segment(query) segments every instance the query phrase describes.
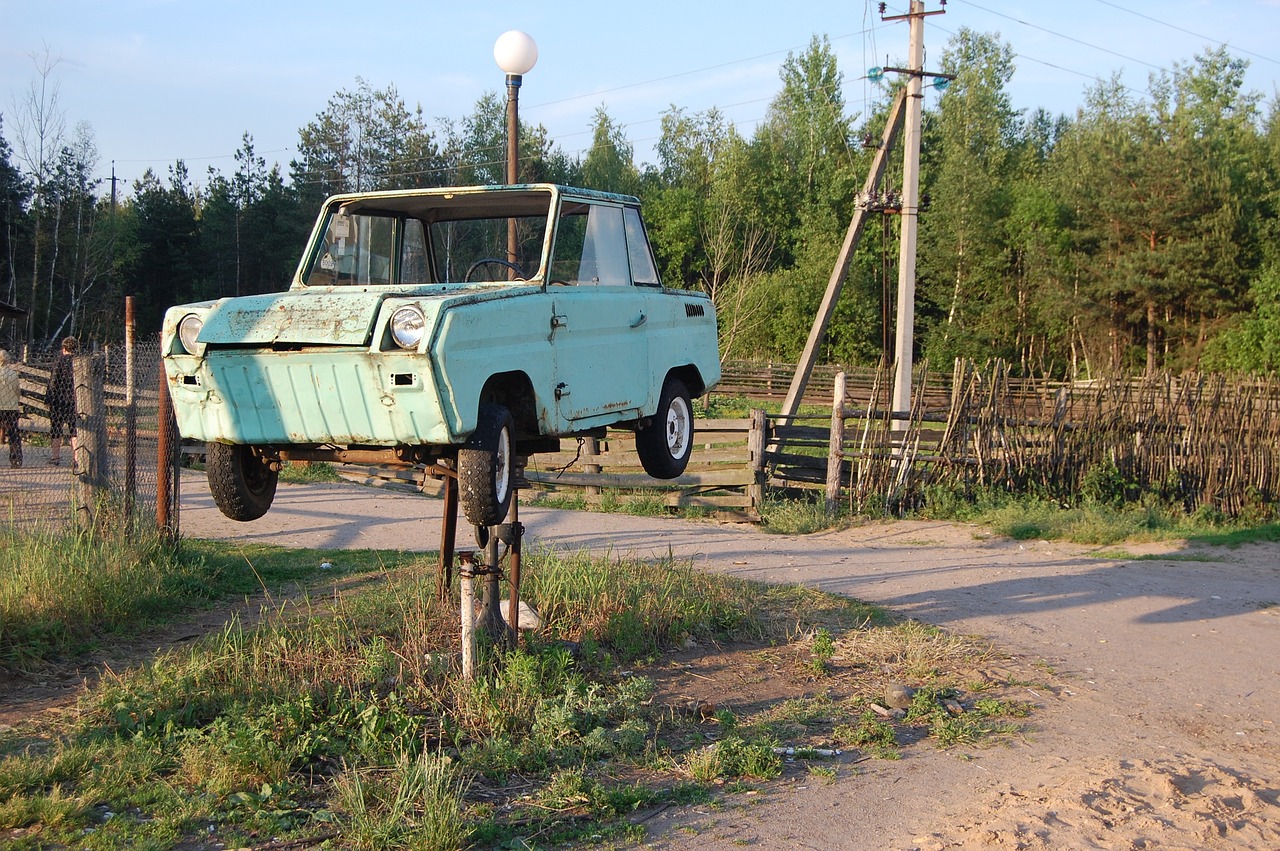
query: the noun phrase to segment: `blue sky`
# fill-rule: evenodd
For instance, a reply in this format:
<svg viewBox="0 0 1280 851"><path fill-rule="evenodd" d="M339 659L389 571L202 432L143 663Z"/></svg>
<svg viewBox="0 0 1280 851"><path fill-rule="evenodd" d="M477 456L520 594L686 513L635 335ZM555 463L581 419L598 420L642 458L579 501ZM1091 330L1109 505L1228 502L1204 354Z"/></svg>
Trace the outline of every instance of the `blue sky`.
<svg viewBox="0 0 1280 851"><path fill-rule="evenodd" d="M779 88L778 68L789 52L801 52L815 34L829 36L845 79L845 100L855 112L879 91L862 77L872 65L906 63L907 24L882 22L874 2L653 1L625 5L573 0L549 2L343 2L154 0L0 0L0 103L6 139L15 142L15 116L37 75L31 54L61 57L52 74L69 134L81 120L93 127L103 176L115 170L128 185L150 167L162 175L180 157L200 183L209 165L230 174L243 132L252 133L259 154L287 168L300 128L322 111L335 91L355 88L357 75L379 89L393 83L410 108L420 104L428 118L466 116L485 91L501 91L504 77L493 61L492 44L505 29L522 29L537 40L540 56L521 91L521 118L544 125L559 146L573 155L588 147L593 113L602 105L625 129L641 162L650 161L662 111L674 105L695 113L715 106L749 136ZM1251 64L1246 86L1272 99L1280 79L1280 0L949 0L945 14L926 19L926 51L937 60L951 35L963 27L1000 34L1019 57L1010 90L1015 108L1074 113L1092 79L1122 70L1126 86L1145 93L1149 74L1222 42ZM888 2L889 15L905 11L907 0ZM926 0L926 10L941 9L938 0Z"/></svg>

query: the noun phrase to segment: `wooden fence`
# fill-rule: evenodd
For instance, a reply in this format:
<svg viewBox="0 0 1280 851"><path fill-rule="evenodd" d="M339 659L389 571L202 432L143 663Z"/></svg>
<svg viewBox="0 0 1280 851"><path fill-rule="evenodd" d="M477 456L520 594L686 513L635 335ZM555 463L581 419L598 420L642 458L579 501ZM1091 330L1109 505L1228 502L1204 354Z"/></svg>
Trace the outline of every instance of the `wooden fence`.
<svg viewBox="0 0 1280 851"><path fill-rule="evenodd" d="M697 506L736 515L749 520L758 520L765 482L763 458L765 420L762 414L754 418L695 420L694 447L688 468L678 479L655 480L642 471L632 431L609 431L606 438L562 439L560 452L534 455L525 469L522 486L550 492L569 491L582 492L589 503L599 503L608 491L657 491L667 507ZM401 484L439 497L442 483L425 478L419 468L394 469L345 465L338 470L346 479L374 485Z"/></svg>
<svg viewBox="0 0 1280 851"><path fill-rule="evenodd" d="M831 507L847 504L855 511L898 514L922 504L928 489L942 486L964 496L988 488L1041 495L1067 503L1086 497L1117 503L1151 493L1190 511L1209 509L1231 517L1273 509L1280 500L1280 381L1265 379L1235 382L1209 375L1067 382L1012 377L1007 365L958 362L949 374L931 373L926 363L916 370L911 413L889 411L892 377L890 367L843 372L833 367L818 367L804 400L829 412L783 417L754 409L748 418L697 420L692 460L685 476L662 483L642 473L630 432L610 432L605 440L562 441L560 452L535 456L525 474L528 486L554 491L581 490L593 502L611 490L660 492L667 506L703 506L755 520L768 488L823 490ZM729 362L715 394L779 400L786 394L793 366ZM434 485L415 470L389 471L348 467L343 475L373 484L394 480L430 492Z"/></svg>
<svg viewBox="0 0 1280 851"><path fill-rule="evenodd" d="M927 403L929 376L921 376L910 419L896 417L877 404L879 388L891 380L886 370L865 402L849 391L833 400L825 487L829 505L846 495L855 511L874 509L897 513L921 503L927 488L941 486L965 493L988 488L1041 495L1070 505L1083 498L1117 505L1149 494L1190 511L1208 510L1232 517L1272 511L1280 498L1280 382L1273 379L1231 381L1217 374L1067 383L1011 379L1006 364L996 363L983 368L959 361L948 381L950 404L938 411Z"/></svg>

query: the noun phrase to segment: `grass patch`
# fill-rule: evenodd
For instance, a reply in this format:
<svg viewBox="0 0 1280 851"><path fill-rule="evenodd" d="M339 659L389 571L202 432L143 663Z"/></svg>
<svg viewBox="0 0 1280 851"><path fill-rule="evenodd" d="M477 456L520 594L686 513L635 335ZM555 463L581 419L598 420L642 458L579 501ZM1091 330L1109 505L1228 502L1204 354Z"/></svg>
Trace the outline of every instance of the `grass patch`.
<svg viewBox="0 0 1280 851"><path fill-rule="evenodd" d="M233 547L191 540L171 545L152 530L139 526L124 534L49 528L32 532L0 531L0 672L31 670L86 651L99 641L122 635L132 635L230 595L241 596L291 583L311 583L321 579L395 566L406 557L366 551L310 551L255 545ZM331 572L319 570L325 561L335 566Z"/></svg>
<svg viewBox="0 0 1280 851"><path fill-rule="evenodd" d="M847 527L851 521L849 515L843 511L828 512L822 494L806 494L794 497L767 495L760 511L763 521L761 528L766 532L789 535L801 535Z"/></svg>
<svg viewBox="0 0 1280 851"><path fill-rule="evenodd" d="M911 515L918 518L949 520L983 524L995 533L1019 540L1064 540L1087 545L1109 546L1126 541L1140 542L1184 540L1211 545L1237 546L1248 542L1271 542L1280 540L1280 522L1227 521L1214 512L1198 512L1191 514L1150 501L1118 505L1094 501L1067 507L1043 498L989 490L962 497L945 488L934 488L926 492L923 506Z"/></svg>
<svg viewBox="0 0 1280 851"><path fill-rule="evenodd" d="M683 511L666 506L664 493L656 490L625 490L613 488L601 489L599 496L591 499L581 489L558 491L537 490L527 491L533 498L527 503L531 506L567 510L590 511L648 517L681 515L690 516L687 509Z"/></svg>
<svg viewBox="0 0 1280 851"><path fill-rule="evenodd" d="M328 462L301 462L296 461L285 463L280 471L280 481L294 483L336 483L344 481L337 471L336 465Z"/></svg>
<svg viewBox="0 0 1280 851"><path fill-rule="evenodd" d="M882 646L881 659L927 657L912 668L934 671L961 658L963 644L892 620L872 606L794 586L769 586L705 574L676 559L646 561L532 550L526 553L524 596L542 613L546 625L517 652L482 648L479 676L463 682L450 660L458 641L456 604L435 601L434 556L300 552L188 542L165 558L226 575L216 587L225 590L314 577L323 558L343 570L379 570L378 581L355 583L342 591L269 610L252 623L235 621L203 641L160 653L143 668L106 674L85 696L78 713L0 733L0 843L12 847L170 847L188 844L258 845L266 837L354 848L528 847L592 838L638 842L644 833L626 819L639 808L709 800L717 790L747 789L793 770L831 782L837 768L822 763L821 749L844 743L893 756L898 748L894 727L862 718L866 706L843 695L799 696L754 709L740 718L725 707L701 717L663 703L643 664L693 640L707 646L747 640L773 655L824 662L823 684L846 685L854 647ZM904 643L931 645L929 652L887 648Z"/></svg>
<svg viewBox="0 0 1280 851"><path fill-rule="evenodd" d="M1161 561L1211 563L1218 560L1210 555L1172 553L1168 554L1137 554L1124 550L1101 550L1090 554L1096 558L1111 560L1138 561Z"/></svg>

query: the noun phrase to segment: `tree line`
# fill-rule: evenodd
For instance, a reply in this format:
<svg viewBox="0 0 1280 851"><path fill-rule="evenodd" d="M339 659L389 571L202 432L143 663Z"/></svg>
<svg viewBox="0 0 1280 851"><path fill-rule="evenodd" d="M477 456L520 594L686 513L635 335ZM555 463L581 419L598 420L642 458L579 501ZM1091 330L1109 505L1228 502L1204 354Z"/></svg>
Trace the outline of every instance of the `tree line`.
<svg viewBox="0 0 1280 851"><path fill-rule="evenodd" d="M1276 249L1280 194L1280 125L1276 102L1243 88L1247 62L1215 47L1151 76L1147 92L1129 91L1115 75L1092 84L1075 116L1014 108L1007 89L1015 70L1012 48L997 35L963 29L949 41L939 66L955 79L924 112L916 316L917 359L1002 358L1023 373L1071 378L1187 370L1274 371L1280 367L1280 249ZM495 92L482 95L469 116L429 122L390 85L379 89L358 77L300 130L296 155L286 168L266 164L246 131L230 175L211 167L200 181L178 160L163 177L149 170L124 193L94 177L99 163L91 127L81 123L68 132L57 104L56 63L46 59L7 123L0 115L0 300L25 310L9 336L40 348L71 332L100 341L119 337L121 297L135 294L141 331L155 331L168 304L286 288L321 199L334 192L504 182L505 103ZM747 137L714 108L696 113L673 105L662 116L654 163L638 164L624 127L599 107L586 154L567 155L541 126L521 125L519 177L640 195L666 285L707 291L718 307L724 356L794 360L800 351L855 206L894 94L891 84L863 115L844 102L844 78L826 37L816 36L804 51L788 55L766 117ZM821 355L828 362L867 366L892 359L899 211L890 204L864 231ZM902 177L898 163L884 180L890 196Z"/></svg>

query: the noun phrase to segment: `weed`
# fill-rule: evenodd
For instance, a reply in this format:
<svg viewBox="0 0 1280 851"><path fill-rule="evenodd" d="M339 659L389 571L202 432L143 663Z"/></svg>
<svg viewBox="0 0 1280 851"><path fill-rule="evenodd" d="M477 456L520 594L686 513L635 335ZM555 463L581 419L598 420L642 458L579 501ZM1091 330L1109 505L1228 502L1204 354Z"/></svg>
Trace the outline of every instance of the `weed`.
<svg viewBox="0 0 1280 851"><path fill-rule="evenodd" d="M806 767L810 775L821 780L828 785L834 784L838 779L838 769L834 766L815 764L811 764Z"/></svg>
<svg viewBox="0 0 1280 851"><path fill-rule="evenodd" d="M808 666L816 675L821 676L827 674L830 669L830 664L835 654L835 644L829 630L824 627L818 629L814 635L811 648L811 657Z"/></svg>
<svg viewBox="0 0 1280 851"><path fill-rule="evenodd" d="M775 753L771 742L748 742L737 736L730 736L702 749L691 752L686 756L684 767L691 777L702 782L748 777L764 780L773 779L782 772L782 758Z"/></svg>
<svg viewBox="0 0 1280 851"><path fill-rule="evenodd" d="M872 749L896 749L897 745L896 735L892 725L879 719L873 713L866 713L859 718L856 724L837 725L833 730L833 737L844 746L853 746Z"/></svg>
<svg viewBox="0 0 1280 851"><path fill-rule="evenodd" d="M463 799L467 786L451 759L423 751L416 755L401 753L392 766L384 769L346 770L334 780L335 794L344 814L340 818L345 846L362 849L413 848L428 851L451 851L464 847L468 833L463 814Z"/></svg>
<svg viewBox="0 0 1280 851"><path fill-rule="evenodd" d="M334 483L344 481L338 473L334 464L326 462L317 462L293 461L284 465L280 472L280 480L293 483Z"/></svg>
<svg viewBox="0 0 1280 851"><path fill-rule="evenodd" d="M801 535L833 529L842 528L848 524L849 518L844 512L829 512L821 495L789 498L769 495L761 507L762 529L768 532L787 535Z"/></svg>

